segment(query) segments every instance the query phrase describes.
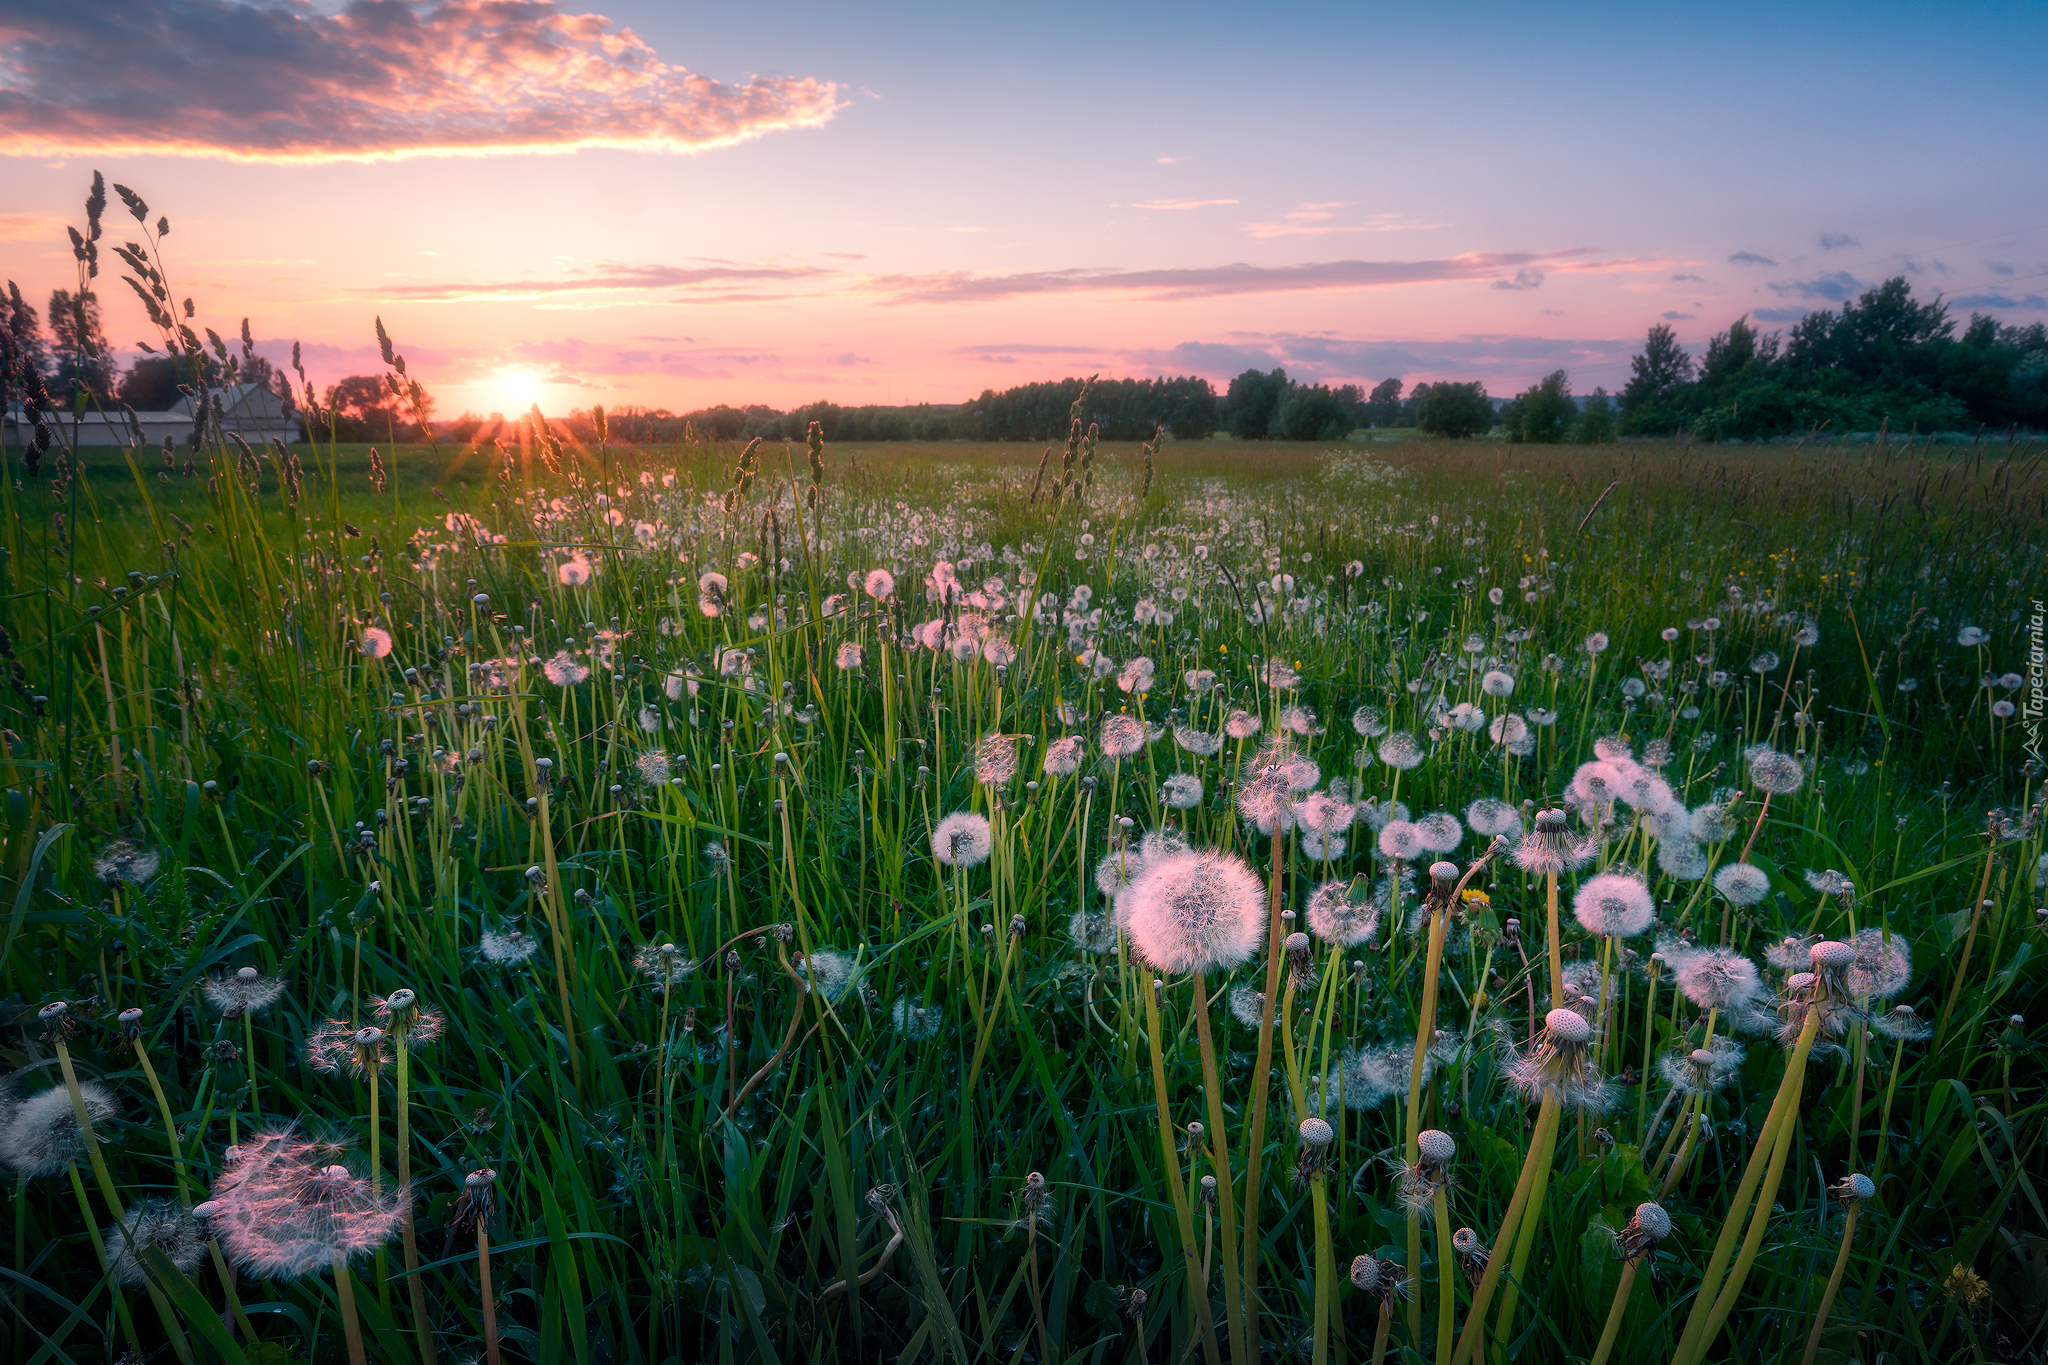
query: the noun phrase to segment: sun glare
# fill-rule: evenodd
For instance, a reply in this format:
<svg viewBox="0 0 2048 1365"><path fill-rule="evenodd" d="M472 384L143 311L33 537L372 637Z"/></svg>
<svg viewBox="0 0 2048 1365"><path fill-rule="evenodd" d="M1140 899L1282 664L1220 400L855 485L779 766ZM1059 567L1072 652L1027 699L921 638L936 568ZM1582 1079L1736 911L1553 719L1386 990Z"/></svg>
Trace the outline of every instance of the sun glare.
<svg viewBox="0 0 2048 1365"><path fill-rule="evenodd" d="M525 413L536 403L540 395L541 377L533 371L522 369L502 369L495 375L492 385L506 413Z"/></svg>

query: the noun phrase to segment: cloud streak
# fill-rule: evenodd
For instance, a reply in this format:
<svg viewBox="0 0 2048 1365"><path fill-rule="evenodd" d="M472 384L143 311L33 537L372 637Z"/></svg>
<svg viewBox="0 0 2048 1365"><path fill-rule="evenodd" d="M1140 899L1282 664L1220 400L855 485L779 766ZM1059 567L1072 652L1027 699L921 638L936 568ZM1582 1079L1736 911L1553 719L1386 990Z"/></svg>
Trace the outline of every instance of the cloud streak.
<svg viewBox="0 0 2048 1365"><path fill-rule="evenodd" d="M590 272L552 280L384 285L358 291L368 297L424 302L525 301L591 293L675 289L691 290L727 286L743 282L773 282L802 280L831 275L830 271L815 267L742 266L723 264L700 267L628 264L603 262Z"/></svg>
<svg viewBox="0 0 2048 1365"><path fill-rule="evenodd" d="M549 0L356 0L332 17L305 5L225 0L72 0L64 5L14 6L0 18L0 155L41 156L83 153L181 155L259 162L316 162L563 152L595 147L684 153L733 144L778 131L823 125L841 106L840 87L814 78L755 76L740 84L721 83L664 61L633 32L599 15L566 13Z"/></svg>
<svg viewBox="0 0 2048 1365"><path fill-rule="evenodd" d="M861 287L889 304L992 302L1005 299L1087 293L1131 295L1154 301L1175 301L1243 295L1376 288L1400 285L1465 281L1507 281L1511 287L1540 271L1601 272L1670 268L1670 261L1594 260L1603 249L1586 247L1540 252L1474 252L1437 260L1405 262L1349 260L1281 266L1262 266L1240 263L1211 267L1123 270L1082 268L995 275L949 272L920 275L879 275Z"/></svg>

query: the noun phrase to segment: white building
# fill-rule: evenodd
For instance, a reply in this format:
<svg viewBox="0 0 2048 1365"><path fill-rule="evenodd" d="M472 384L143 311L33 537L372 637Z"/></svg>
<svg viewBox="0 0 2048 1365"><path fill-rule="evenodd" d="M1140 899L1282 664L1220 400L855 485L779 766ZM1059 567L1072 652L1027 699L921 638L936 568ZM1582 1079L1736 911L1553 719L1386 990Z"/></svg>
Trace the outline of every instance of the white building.
<svg viewBox="0 0 2048 1365"><path fill-rule="evenodd" d="M279 396L260 384L247 383L208 392L209 407L218 399L221 434L236 433L259 448L274 438L291 445L300 439L298 416L285 417ZM136 445L136 431L119 409L112 412L89 411L75 426L69 411L45 416L59 434L59 442L84 447L114 447ZM143 448L159 448L167 436L180 448L190 447L195 424L192 398L188 394L168 411L135 413ZM3 435L10 447L19 448L32 437L33 427L18 401L8 404Z"/></svg>

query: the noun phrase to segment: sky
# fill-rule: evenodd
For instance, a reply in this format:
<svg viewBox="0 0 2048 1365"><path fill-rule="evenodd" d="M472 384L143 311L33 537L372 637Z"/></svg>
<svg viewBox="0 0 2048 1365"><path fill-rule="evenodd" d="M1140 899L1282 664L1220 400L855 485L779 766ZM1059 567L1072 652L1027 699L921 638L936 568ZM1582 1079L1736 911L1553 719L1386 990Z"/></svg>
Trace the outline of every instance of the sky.
<svg viewBox="0 0 2048 1365"><path fill-rule="evenodd" d="M1743 313L1770 330L1903 273L1919 292L2017 324L2048 319L2048 186L2039 151L2048 121L2048 6L2033 4L1372 4L873 5L510 0L0 0L0 272L38 305L76 278L69 238L96 168L172 223L160 249L173 293L231 342L246 316L260 352L282 365L296 340L316 383L382 370L373 325L379 317L443 413L743 404L959 402L985 389L1072 375L1229 377L1253 365L1328 384L1481 379L1498 396L1565 368L1577 392L1619 387L1648 327L1667 321L1694 350ZM96 288L117 347L156 335L108 253ZM108 247L141 233L118 199L107 211Z"/></svg>

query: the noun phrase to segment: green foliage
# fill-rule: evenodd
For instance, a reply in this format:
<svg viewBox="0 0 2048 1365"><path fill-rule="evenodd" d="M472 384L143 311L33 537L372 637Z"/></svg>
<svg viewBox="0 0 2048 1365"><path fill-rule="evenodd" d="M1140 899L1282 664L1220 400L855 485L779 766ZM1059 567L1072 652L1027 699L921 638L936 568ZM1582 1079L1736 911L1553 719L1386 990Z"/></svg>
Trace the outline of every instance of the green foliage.
<svg viewBox="0 0 2048 1365"><path fill-rule="evenodd" d="M1572 399L1567 371L1556 370L1512 400L1501 412L1498 423L1507 429L1509 442L1524 442L1536 444L1555 444L1563 442L1571 434L1578 411Z"/></svg>
<svg viewBox="0 0 2048 1365"><path fill-rule="evenodd" d="M1704 440L1751 439L1788 434L1871 432L1886 427L1894 433L1968 430L1976 427L2039 426L2048 421L2048 327L2001 327L1990 317L1974 314L1960 339L1944 302L1917 300L1905 278L1898 276L1844 304L1841 310L1810 313L1784 335L1760 333L1744 315L1711 340L1696 369L1666 324L1651 328L1645 350L1633 358L1631 380L1621 393L1621 431L1637 434L1666 434L1687 429Z"/></svg>
<svg viewBox="0 0 2048 1365"><path fill-rule="evenodd" d="M1263 439L1275 434L1275 419L1293 383L1281 367L1268 372L1247 370L1233 379L1223 399L1222 410L1224 430L1241 439Z"/></svg>
<svg viewBox="0 0 2048 1365"><path fill-rule="evenodd" d="M1570 440L1576 444L1608 444L1618 439L1610 399L1603 386L1597 388L1587 397L1577 419L1573 425Z"/></svg>
<svg viewBox="0 0 2048 1365"><path fill-rule="evenodd" d="M1418 385L1411 396L1416 424L1420 430L1435 436L1461 438L1484 434L1495 424L1496 414L1491 400L1487 397L1482 383L1443 383Z"/></svg>
<svg viewBox="0 0 2048 1365"><path fill-rule="evenodd" d="M1345 439L1354 426L1354 408L1326 386L1294 385L1289 389L1272 417L1270 433L1278 439L1331 441Z"/></svg>

